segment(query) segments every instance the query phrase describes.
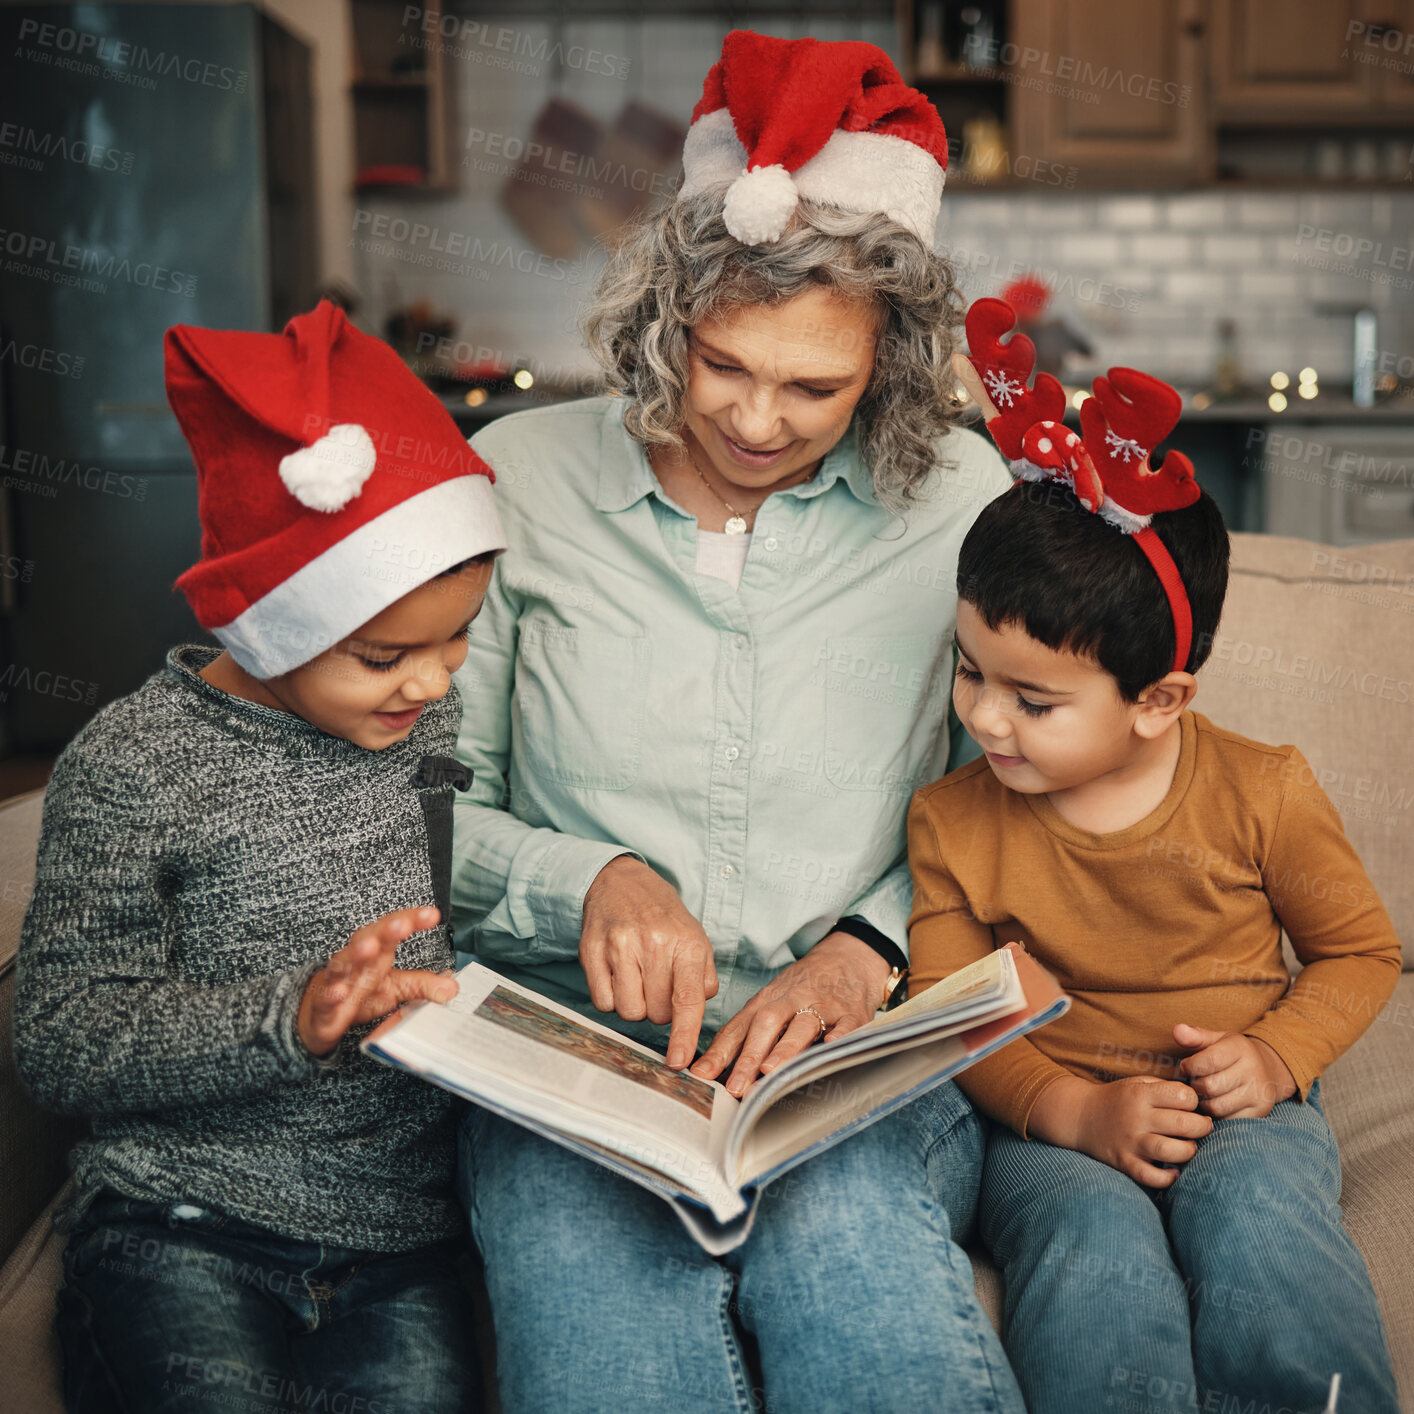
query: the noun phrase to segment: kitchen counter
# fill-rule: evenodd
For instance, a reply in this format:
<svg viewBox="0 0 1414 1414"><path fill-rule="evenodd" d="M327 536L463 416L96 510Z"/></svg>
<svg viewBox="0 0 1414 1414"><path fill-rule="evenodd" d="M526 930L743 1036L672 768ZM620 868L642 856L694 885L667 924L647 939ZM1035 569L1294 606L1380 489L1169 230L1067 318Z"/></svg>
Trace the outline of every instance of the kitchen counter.
<svg viewBox="0 0 1414 1414"><path fill-rule="evenodd" d="M533 389L522 392L501 393L491 394L482 404L470 407L462 394L441 395L441 401L458 426L468 437L487 424L508 413L580 399L593 395L586 392L551 393Z"/></svg>
<svg viewBox="0 0 1414 1414"><path fill-rule="evenodd" d="M1278 445L1272 436L1286 423L1294 428L1318 425L1336 429L1336 443L1329 446L1330 434L1315 432L1303 434L1310 454L1338 457L1347 436L1356 438L1355 429L1392 429L1387 435L1402 439L1402 427L1414 425L1414 396L1407 392L1367 408L1357 407L1348 394L1326 393L1308 401L1292 395L1286 411L1274 412L1262 397L1255 396L1194 408L1191 394L1186 395L1179 423L1166 445L1178 447L1193 459L1200 483L1215 497L1230 528L1244 530L1271 529L1271 514L1265 502L1263 470L1269 453ZM467 438L496 418L509 413L589 396L589 392L555 391L543 387L519 392L494 393L478 406L468 407L462 394L442 395L442 402ZM1071 405L1066 412L1066 423L1078 427L1079 411Z"/></svg>
<svg viewBox="0 0 1414 1414"><path fill-rule="evenodd" d="M1277 413L1263 399L1255 397L1211 404L1202 408L1192 406L1191 395L1185 398L1180 423L1228 423L1248 425L1317 422L1388 424L1414 424L1414 392L1390 397L1370 407L1358 407L1348 395L1324 393L1309 402L1291 394L1287 409ZM469 407L461 396L444 396L441 400L455 421L469 434L508 412L584 397L587 393L553 394L532 390L522 393L494 394L477 407ZM1065 417L1068 422L1078 423L1078 411L1070 406Z"/></svg>
<svg viewBox="0 0 1414 1414"><path fill-rule="evenodd" d="M1237 422L1251 424L1278 424L1286 422L1414 423L1414 395L1394 396L1370 407L1357 406L1348 395L1321 394L1316 399L1304 400L1293 394L1288 394L1288 407L1279 413L1269 407L1264 398L1212 403L1205 408L1195 407L1185 398L1181 422Z"/></svg>

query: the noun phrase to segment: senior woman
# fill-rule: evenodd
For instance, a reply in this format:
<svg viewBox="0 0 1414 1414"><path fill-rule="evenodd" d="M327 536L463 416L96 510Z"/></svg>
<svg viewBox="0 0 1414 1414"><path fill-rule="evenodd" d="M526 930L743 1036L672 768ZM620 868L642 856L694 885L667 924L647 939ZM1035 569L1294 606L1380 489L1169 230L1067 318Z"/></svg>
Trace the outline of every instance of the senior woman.
<svg viewBox="0 0 1414 1414"><path fill-rule="evenodd" d="M911 791L947 770L956 550L977 510L1010 483L1002 462L975 433L953 427L949 362L960 303L949 266L931 250L946 151L938 116L874 45L783 40L733 30L695 108L679 192L615 248L584 322L613 394L502 417L472 439L493 468L508 542L458 678L465 702L458 752L476 778L456 809L453 908L459 941L492 967L667 1053L697 1075L722 1078L735 1095L792 1054L870 1021L906 964L909 885L904 827ZM501 1397L507 1410L1021 1411L1021 1399L957 1244L972 1222L982 1149L980 1123L950 1082L812 1158L766 1189L753 1232L736 1252L708 1258L654 1194L479 1107L468 1107L461 1135L461 1185L492 1299Z"/></svg>

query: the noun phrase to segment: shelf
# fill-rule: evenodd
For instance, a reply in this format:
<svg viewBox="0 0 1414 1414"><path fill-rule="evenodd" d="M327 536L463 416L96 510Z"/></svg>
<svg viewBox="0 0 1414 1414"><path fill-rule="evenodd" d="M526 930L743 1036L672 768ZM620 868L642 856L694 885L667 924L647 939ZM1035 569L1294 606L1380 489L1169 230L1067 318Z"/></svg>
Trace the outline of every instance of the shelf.
<svg viewBox="0 0 1414 1414"><path fill-rule="evenodd" d="M422 20L414 33L408 23L409 10L389 0L351 0L354 54L349 88L354 118L354 190L443 191L455 184L448 154L450 140L445 48L439 38L443 0L428 0L418 13ZM358 182L358 175L369 168L415 168L426 174L426 180L415 184ZM412 62L423 64L418 68L403 67Z"/></svg>

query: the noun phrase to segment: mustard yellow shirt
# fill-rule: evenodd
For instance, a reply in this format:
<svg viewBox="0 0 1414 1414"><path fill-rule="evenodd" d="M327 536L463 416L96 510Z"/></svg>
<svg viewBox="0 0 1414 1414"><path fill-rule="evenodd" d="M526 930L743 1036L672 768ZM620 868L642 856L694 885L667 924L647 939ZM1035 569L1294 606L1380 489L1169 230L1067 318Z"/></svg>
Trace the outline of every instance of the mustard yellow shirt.
<svg viewBox="0 0 1414 1414"><path fill-rule="evenodd" d="M1247 1034L1268 1042L1292 1071L1303 1101L1319 1074L1357 1039L1392 994L1400 972L1400 942L1332 804L1299 749L1244 739L1190 710L1180 718L1181 748L1173 782L1160 806L1123 831L1093 833L1068 822L1044 796L1012 792L980 758L915 793L909 810L908 842L914 897L909 923L912 989L916 992L1012 939L1021 941L1073 997L1069 1013L964 1072L957 1081L979 1108L1025 1135L1030 1110L1045 1086L1066 1073L1104 1080L1142 1074L1173 1077L1185 1052L1171 1036L1175 1023ZM1304 969L1291 981L1280 948L1283 927Z"/></svg>

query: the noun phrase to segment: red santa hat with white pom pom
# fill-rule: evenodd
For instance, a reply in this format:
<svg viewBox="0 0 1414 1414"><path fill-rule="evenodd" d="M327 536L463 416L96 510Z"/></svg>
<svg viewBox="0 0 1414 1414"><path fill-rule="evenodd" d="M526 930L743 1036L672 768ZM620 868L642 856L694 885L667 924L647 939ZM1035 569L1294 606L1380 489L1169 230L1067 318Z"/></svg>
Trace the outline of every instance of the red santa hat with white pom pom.
<svg viewBox="0 0 1414 1414"><path fill-rule="evenodd" d="M448 412L387 344L356 329L333 303L322 300L315 310L292 318L280 335L174 325L164 336L167 395L197 466L203 557L176 580L201 626L213 634L242 667L261 680L278 676L313 659L414 589L461 561L507 548L492 493L493 473L462 436Z"/></svg>
<svg viewBox="0 0 1414 1414"><path fill-rule="evenodd" d="M883 212L914 232L931 250L947 165L946 134L934 106L922 93L906 85L884 50L863 41L788 40L735 29L724 40L721 58L709 71L684 144L682 198L719 183L728 184L723 212L728 231L746 246L779 240L801 196L853 212Z"/></svg>

